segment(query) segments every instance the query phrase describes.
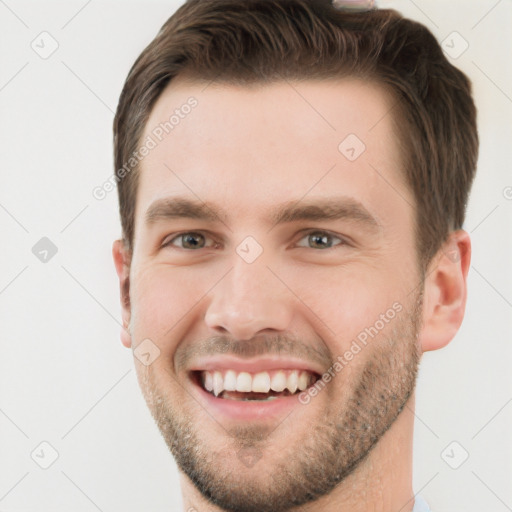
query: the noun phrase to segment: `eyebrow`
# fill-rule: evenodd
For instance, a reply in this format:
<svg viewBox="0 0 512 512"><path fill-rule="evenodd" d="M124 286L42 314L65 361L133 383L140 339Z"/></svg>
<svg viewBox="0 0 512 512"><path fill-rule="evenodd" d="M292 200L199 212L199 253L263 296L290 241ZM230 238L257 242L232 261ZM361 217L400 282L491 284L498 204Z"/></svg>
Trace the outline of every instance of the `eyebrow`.
<svg viewBox="0 0 512 512"><path fill-rule="evenodd" d="M351 220L373 231L378 231L383 228L380 224L360 202L350 197L343 196L339 197L330 197L313 200L294 200L286 202L272 209L267 219L274 226L280 224L301 221L318 221ZM161 199L157 200L150 205L145 214L145 220L147 225L153 224L159 221L175 219L193 219L214 222L221 222L226 224L227 218L225 211L213 204L179 196Z"/></svg>

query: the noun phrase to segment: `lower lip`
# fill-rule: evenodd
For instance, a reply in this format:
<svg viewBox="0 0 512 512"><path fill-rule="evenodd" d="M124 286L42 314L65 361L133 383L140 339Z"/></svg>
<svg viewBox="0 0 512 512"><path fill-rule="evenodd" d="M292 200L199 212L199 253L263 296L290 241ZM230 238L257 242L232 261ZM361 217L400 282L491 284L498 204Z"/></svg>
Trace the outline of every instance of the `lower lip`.
<svg viewBox="0 0 512 512"><path fill-rule="evenodd" d="M201 398L206 401L208 409L216 411L225 417L240 421L252 421L260 419L265 420L271 418L278 418L283 419L295 407L299 405L298 394L282 397L278 397L274 399L266 401L248 400L235 400L219 398L208 392L200 385L194 382L193 384L200 394Z"/></svg>

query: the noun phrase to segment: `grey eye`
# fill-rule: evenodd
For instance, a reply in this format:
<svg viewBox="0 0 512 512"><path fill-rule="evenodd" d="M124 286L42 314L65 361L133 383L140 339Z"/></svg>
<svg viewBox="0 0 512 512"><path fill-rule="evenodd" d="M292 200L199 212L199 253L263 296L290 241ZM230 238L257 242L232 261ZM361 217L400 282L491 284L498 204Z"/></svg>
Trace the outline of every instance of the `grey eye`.
<svg viewBox="0 0 512 512"><path fill-rule="evenodd" d="M330 234L330 233L323 231L314 231L305 235L301 240L307 239L307 243L306 247L321 249L330 249L333 245L333 240L336 239L343 243L343 242L340 238ZM304 245L298 244L300 246L304 247Z"/></svg>
<svg viewBox="0 0 512 512"><path fill-rule="evenodd" d="M206 243L206 238L203 234L195 232L187 232L176 236L163 244L164 247L172 245L180 247L184 249L200 249L205 247ZM181 240L181 244L175 242Z"/></svg>

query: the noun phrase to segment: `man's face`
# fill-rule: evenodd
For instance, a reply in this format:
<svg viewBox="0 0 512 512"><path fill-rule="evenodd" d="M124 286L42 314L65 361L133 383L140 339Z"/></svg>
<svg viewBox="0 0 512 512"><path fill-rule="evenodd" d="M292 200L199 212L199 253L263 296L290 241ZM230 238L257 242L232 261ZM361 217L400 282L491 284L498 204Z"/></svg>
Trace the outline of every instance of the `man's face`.
<svg viewBox="0 0 512 512"><path fill-rule="evenodd" d="M391 101L379 86L348 79L241 87L173 81L156 103L145 128L144 141L158 127L193 96L198 105L180 110L179 120L142 162L136 205L134 251L130 269L131 337L134 349L144 341L158 357L149 365L135 359L139 382L150 409L179 466L205 496L229 511L280 511L325 495L357 467L398 416L414 388L420 352L418 338L421 321L421 289L414 248L414 198L406 186L390 113ZM197 204L205 215L186 215L185 200ZM312 383L323 374L312 392Z"/></svg>

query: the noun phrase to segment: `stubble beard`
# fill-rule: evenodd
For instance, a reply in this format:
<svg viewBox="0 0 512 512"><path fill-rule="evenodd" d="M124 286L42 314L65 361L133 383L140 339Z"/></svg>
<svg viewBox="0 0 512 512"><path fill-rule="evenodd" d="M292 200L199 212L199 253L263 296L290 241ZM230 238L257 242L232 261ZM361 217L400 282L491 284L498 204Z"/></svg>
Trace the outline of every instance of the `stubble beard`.
<svg viewBox="0 0 512 512"><path fill-rule="evenodd" d="M357 373L348 399L339 404L331 404L313 427L304 430L302 441L281 450L265 451L269 436L277 436L281 428L294 428L293 413L275 429L260 425L241 426L225 432L224 438L214 448L201 435L211 418L205 413L205 420L199 423L169 400L170 394L159 387L157 377L150 367L144 368L139 376L139 383L151 413L178 466L206 499L221 509L230 512L285 512L327 495L363 461L386 431L392 426L414 391L421 353L418 343L421 319L422 296L420 291L409 313L405 309L397 315L390 325L365 347L366 361ZM243 467L239 457L240 452L260 458L252 468ZM335 376L331 385L343 377Z"/></svg>

